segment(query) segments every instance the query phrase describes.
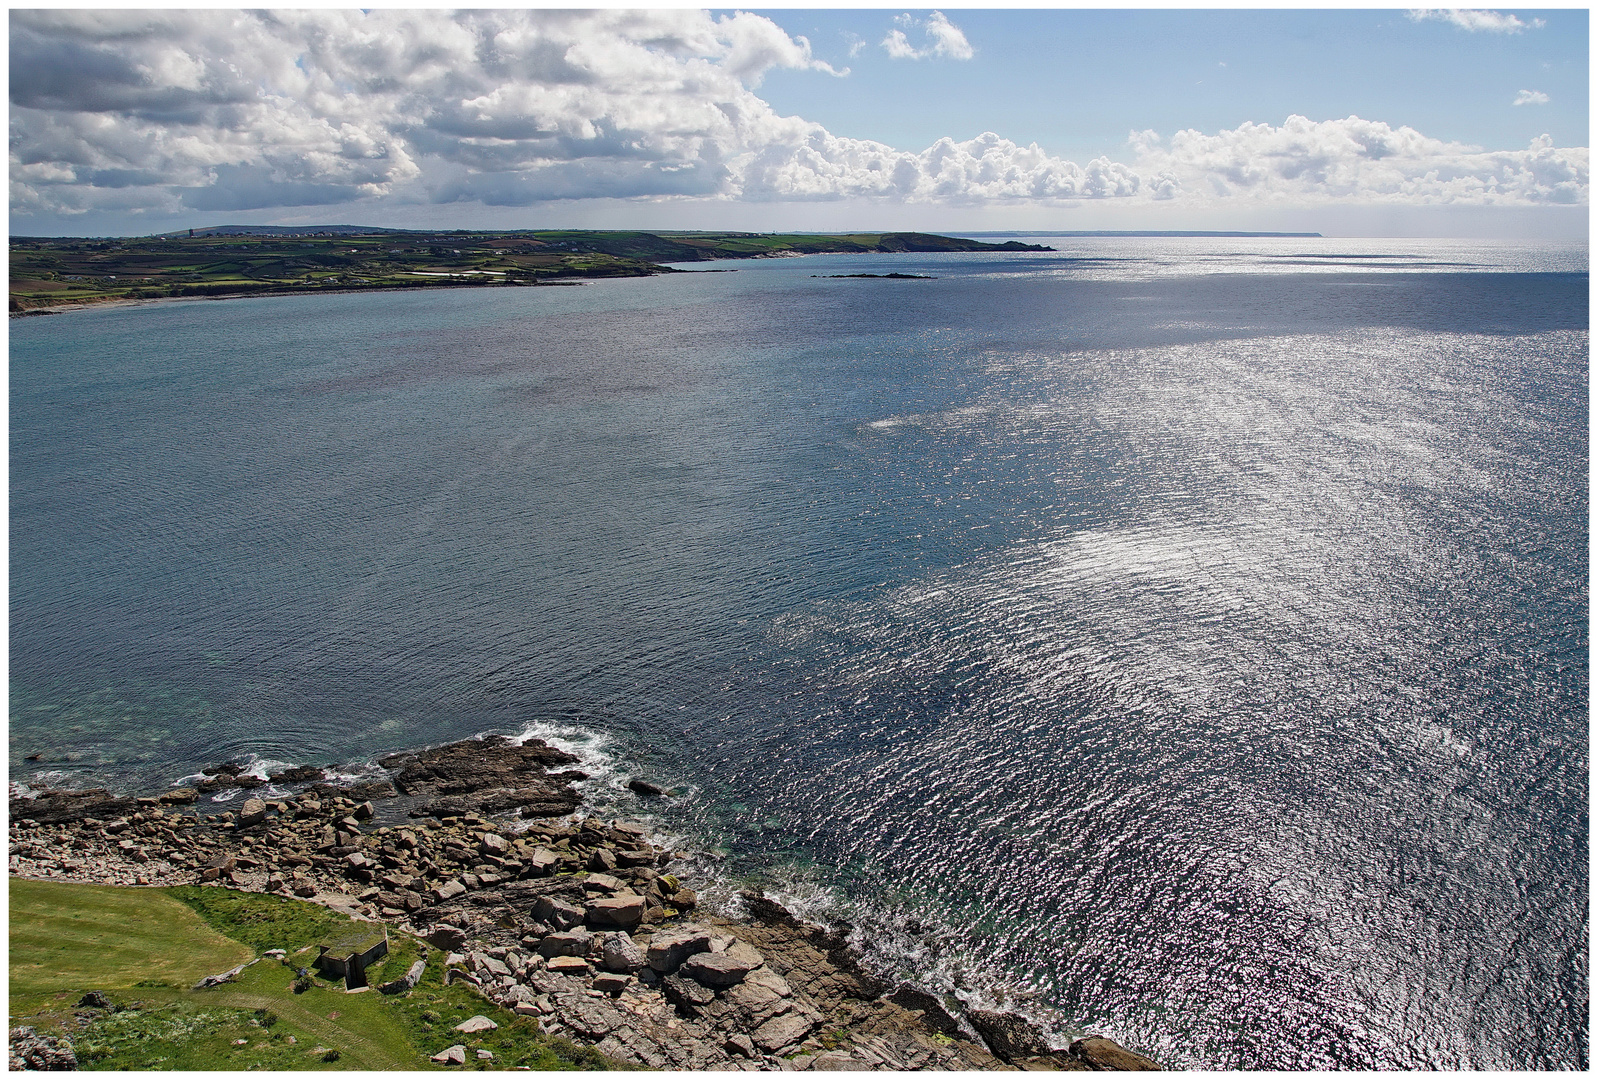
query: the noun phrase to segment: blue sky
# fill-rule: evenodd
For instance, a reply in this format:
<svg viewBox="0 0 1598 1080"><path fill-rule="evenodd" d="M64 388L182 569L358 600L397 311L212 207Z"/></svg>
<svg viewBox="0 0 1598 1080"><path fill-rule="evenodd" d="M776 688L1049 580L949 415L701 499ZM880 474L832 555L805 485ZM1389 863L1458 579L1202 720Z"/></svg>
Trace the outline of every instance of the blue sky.
<svg viewBox="0 0 1598 1080"><path fill-rule="evenodd" d="M1341 235L1585 236L1588 194L1588 11L1298 11L889 9L713 10L82 10L46 9L11 12L11 224L13 234L139 234L223 222L483 228L548 227L807 229L1306 228Z"/></svg>
<svg viewBox="0 0 1598 1080"><path fill-rule="evenodd" d="M768 74L760 94L775 107L823 123L832 133L920 148L947 134L965 138L987 129L1077 159L1124 153L1129 130L1231 129L1247 121L1278 123L1293 113L1321 120L1354 115L1414 127L1430 137L1514 149L1547 132L1559 146L1586 146L1588 139L1587 11L1517 12L1520 19L1542 18L1544 28L1513 33L1467 32L1443 20L1412 20L1401 11L995 11L951 9L947 14L963 31L975 54L969 59L892 60L878 43L895 27L893 10L763 11L787 31L807 36L817 57L851 71L844 79L782 69ZM1541 90L1551 101L1537 109L1512 105L1520 89ZM870 43L851 58L850 43Z"/></svg>

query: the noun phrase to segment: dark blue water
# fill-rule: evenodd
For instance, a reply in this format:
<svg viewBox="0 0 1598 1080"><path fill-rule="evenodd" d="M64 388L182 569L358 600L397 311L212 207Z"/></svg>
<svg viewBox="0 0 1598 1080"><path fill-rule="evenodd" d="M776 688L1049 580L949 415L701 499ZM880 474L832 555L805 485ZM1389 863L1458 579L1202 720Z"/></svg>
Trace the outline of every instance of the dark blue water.
<svg viewBox="0 0 1598 1080"><path fill-rule="evenodd" d="M803 907L852 918L880 962L976 1003L1023 1008L1060 1033L1100 1030L1174 1065L1250 1068L1573 1068L1587 1064L1588 327L1586 249L1375 241L1073 240L1057 255L826 257L735 264L737 271L555 288L174 303L11 322L11 777L60 783L162 784L225 757L356 765L382 752L494 730L559 736L595 756L595 797L626 809L614 781L638 770L689 791L660 820ZM891 271L936 274L936 280L829 279L824 274Z"/></svg>

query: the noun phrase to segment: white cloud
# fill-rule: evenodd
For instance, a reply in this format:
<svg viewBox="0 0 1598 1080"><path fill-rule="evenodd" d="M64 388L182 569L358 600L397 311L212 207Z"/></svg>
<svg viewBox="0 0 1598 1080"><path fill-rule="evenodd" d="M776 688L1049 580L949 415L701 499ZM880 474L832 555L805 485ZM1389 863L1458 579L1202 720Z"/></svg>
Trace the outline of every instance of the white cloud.
<svg viewBox="0 0 1598 1080"><path fill-rule="evenodd" d="M1473 9L1412 9L1407 14L1412 21L1435 20L1446 21L1468 32L1519 33L1526 29L1540 29L1546 25L1544 20L1535 18L1525 23L1516 16L1491 10Z"/></svg>
<svg viewBox="0 0 1598 1080"><path fill-rule="evenodd" d="M1550 101L1549 95L1541 91L1521 89L1513 102L1513 106L1521 106L1531 104L1537 105L1546 104Z"/></svg>
<svg viewBox="0 0 1598 1080"><path fill-rule="evenodd" d="M162 216L195 210L234 211L357 203L369 207L460 203L513 207L558 200L874 201L950 205L1052 203L1097 199L1203 205L1375 203L1530 205L1587 201L1587 151L1539 140L1526 150L1494 152L1426 138L1412 129L1358 119L1252 124L1217 133L1135 134L1128 162L1099 158L1082 165L989 132L963 141L947 137L918 152L836 135L811 120L778 114L754 89L772 69L832 70L812 56L809 44L759 15L676 11L422 10L88 11L59 9L12 12L11 207L19 217L113 210Z"/></svg>
<svg viewBox="0 0 1598 1080"><path fill-rule="evenodd" d="M1180 196L1203 202L1242 200L1264 203L1310 205L1346 202L1405 204L1526 205L1587 202L1589 185L1588 149L1555 147L1547 135L1533 141L1525 151L1497 151L1429 138L1410 128L1352 117L1319 122L1292 115L1279 127L1250 123L1211 136L1192 130L1177 132L1167 144L1148 131L1131 136L1139 174L1162 176L1180 188Z"/></svg>
<svg viewBox="0 0 1598 1080"><path fill-rule="evenodd" d="M898 16L895 21L909 28L920 28L927 42L923 48L916 48L902 29L891 30L881 44L893 59L924 59L934 57L965 60L973 58L974 51L962 31L948 20L940 11L933 11L925 21L919 20L908 14Z"/></svg>

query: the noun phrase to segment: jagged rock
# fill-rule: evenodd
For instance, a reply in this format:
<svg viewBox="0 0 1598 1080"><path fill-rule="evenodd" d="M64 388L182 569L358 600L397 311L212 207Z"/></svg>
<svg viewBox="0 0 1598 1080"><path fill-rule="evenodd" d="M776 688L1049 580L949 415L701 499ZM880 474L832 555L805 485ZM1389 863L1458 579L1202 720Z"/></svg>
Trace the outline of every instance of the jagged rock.
<svg viewBox="0 0 1598 1080"><path fill-rule="evenodd" d="M490 833L482 836L479 842L479 849L485 854L502 858L508 855L510 848L510 843L501 835Z"/></svg>
<svg viewBox="0 0 1598 1080"><path fill-rule="evenodd" d="M297 784L323 780L325 776L324 769L314 766L296 766L280 772L269 775L269 780L274 784Z"/></svg>
<svg viewBox="0 0 1598 1080"><path fill-rule="evenodd" d="M710 933L702 929L689 930L685 928L677 931L654 935L648 944L646 955L649 966L654 970L663 974L673 974L688 956L710 951Z"/></svg>
<svg viewBox="0 0 1598 1080"><path fill-rule="evenodd" d="M11 1028L8 1034L9 1048L9 1070L14 1071L77 1071L78 1064L68 1040L56 1037L40 1035L30 1025Z"/></svg>
<svg viewBox="0 0 1598 1080"><path fill-rule="evenodd" d="M578 926L585 921L585 911L581 908L554 897L539 897L533 904L532 913L535 919L553 926L560 931Z"/></svg>
<svg viewBox="0 0 1598 1080"><path fill-rule="evenodd" d="M601 873L607 873L616 869L617 861L615 854L607 848L597 848L590 857L587 867L590 871Z"/></svg>
<svg viewBox="0 0 1598 1080"><path fill-rule="evenodd" d="M553 872L560 862L560 857L556 852L544 847L536 847L523 863L529 873L536 876L543 876Z"/></svg>
<svg viewBox="0 0 1598 1080"><path fill-rule="evenodd" d="M456 1044L432 1056L430 1060L435 1063L464 1065L466 1060L464 1045Z"/></svg>
<svg viewBox="0 0 1598 1080"><path fill-rule="evenodd" d="M1024 1018L1012 1013L1003 1013L972 1009L968 1014L968 1019L996 1056L1006 1061L1048 1055L1051 1049L1044 1034Z"/></svg>
<svg viewBox="0 0 1598 1080"><path fill-rule="evenodd" d="M949 1012L940 997L907 983L899 986L886 1000L909 1010L920 1012L925 1023L939 1034L949 1038L969 1038L958 1019Z"/></svg>
<svg viewBox="0 0 1598 1080"><path fill-rule="evenodd" d="M740 1033L734 1033L725 1040L724 1047L729 1053L734 1053L745 1058L754 1059L758 1054L753 1042L747 1035Z"/></svg>
<svg viewBox="0 0 1598 1080"><path fill-rule="evenodd" d="M592 969L587 960L580 956L563 955L550 958L546 964L548 970L554 973L566 975L583 976L588 974Z"/></svg>
<svg viewBox="0 0 1598 1080"><path fill-rule="evenodd" d="M746 959L730 955L726 952L700 954L688 957L680 966L678 973L713 989L728 989L740 983L760 962L751 963Z"/></svg>
<svg viewBox="0 0 1598 1080"><path fill-rule="evenodd" d="M241 826L251 826L261 823L266 819L267 811L267 804L261 799L253 797L245 800L241 807L238 821Z"/></svg>
<svg viewBox="0 0 1598 1080"><path fill-rule="evenodd" d="M467 935L464 930L456 926L444 923L440 923L433 926L424 938L428 943L439 949L448 951L460 949L467 942Z"/></svg>
<svg viewBox="0 0 1598 1080"><path fill-rule="evenodd" d="M399 771L393 782L403 794L433 794L445 796L520 785L527 778L544 776L548 766L576 763L577 757L532 738L519 745L501 734L478 740L467 740L421 751L400 753L380 759L378 763L386 769Z"/></svg>
<svg viewBox="0 0 1598 1080"><path fill-rule="evenodd" d="M95 1008L105 1010L110 1010L114 1008L113 1004L101 991L89 991L77 1003L79 1007Z"/></svg>
<svg viewBox="0 0 1598 1080"><path fill-rule="evenodd" d="M1111 1040L1100 1036L1090 1035L1072 1042L1069 1049L1070 1055L1098 1070L1111 1071L1161 1071L1162 1067L1152 1060L1140 1054L1127 1050Z"/></svg>
<svg viewBox="0 0 1598 1080"><path fill-rule="evenodd" d="M133 814L138 810L135 799L110 796L106 789L90 789L81 791L45 790L33 798L13 798L10 802L11 820L30 819L41 825L61 824L81 821L85 818L110 819Z"/></svg>
<svg viewBox="0 0 1598 1080"><path fill-rule="evenodd" d="M457 880L451 880L430 891L436 902L443 902L467 892L466 886Z"/></svg>
<svg viewBox="0 0 1598 1080"><path fill-rule="evenodd" d="M640 795L647 797L655 797L665 795L666 791L640 778L632 778L627 785L628 789Z"/></svg>
<svg viewBox="0 0 1598 1080"><path fill-rule="evenodd" d="M197 990L208 988L232 981L247 967L256 962L252 960L241 964L224 972L204 977L191 988Z"/></svg>
<svg viewBox="0 0 1598 1080"><path fill-rule="evenodd" d="M611 933L603 936L600 940L602 955L600 966L606 971L622 974L634 974L648 965L647 959L628 935L621 933Z"/></svg>
<svg viewBox="0 0 1598 1080"><path fill-rule="evenodd" d="M675 975L668 975L661 982L662 991L667 999L675 1005L692 1010L710 1004L715 998L714 991L701 983Z"/></svg>
<svg viewBox="0 0 1598 1080"><path fill-rule="evenodd" d="M468 1034L498 1029L499 1025L488 1017L480 1015L475 1015L467 1020L455 1025L455 1030Z"/></svg>

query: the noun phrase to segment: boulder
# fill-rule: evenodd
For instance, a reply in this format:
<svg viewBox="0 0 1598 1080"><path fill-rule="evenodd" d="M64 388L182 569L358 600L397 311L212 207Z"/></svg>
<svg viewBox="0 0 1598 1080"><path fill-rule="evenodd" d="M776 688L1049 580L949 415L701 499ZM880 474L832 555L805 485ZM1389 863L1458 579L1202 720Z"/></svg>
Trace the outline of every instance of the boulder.
<svg viewBox="0 0 1598 1080"><path fill-rule="evenodd" d="M464 1045L456 1044L432 1056L431 1059L434 1063L464 1065L466 1058Z"/></svg>
<svg viewBox="0 0 1598 1080"><path fill-rule="evenodd" d="M586 916L583 909L561 900L549 897L539 897L532 906L533 917L540 922L548 924L559 930L565 930L578 926L584 922Z"/></svg>
<svg viewBox="0 0 1598 1080"><path fill-rule="evenodd" d="M547 962L547 969L551 972L568 975L585 975L591 971L591 966L582 956L562 955L550 958Z"/></svg>
<svg viewBox="0 0 1598 1080"><path fill-rule="evenodd" d="M455 1030L469 1034L497 1029L500 1025L483 1015L475 1015L472 1017L456 1025Z"/></svg>
<svg viewBox="0 0 1598 1080"><path fill-rule="evenodd" d="M267 804L259 798L252 797L245 800L241 807L238 821L241 826L250 826L262 823L266 819L267 811Z"/></svg>
<svg viewBox="0 0 1598 1080"><path fill-rule="evenodd" d="M485 854L499 858L504 858L510 853L510 843L502 836L492 833L483 835L479 842L479 850Z"/></svg>
<svg viewBox="0 0 1598 1080"><path fill-rule="evenodd" d="M600 939L602 954L600 965L606 971L622 974L634 974L648 965L647 958L626 933L608 933Z"/></svg>
<svg viewBox="0 0 1598 1080"><path fill-rule="evenodd" d="M646 952L647 962L652 969L663 974L673 974L689 956L710 951L711 934L703 929L684 930L655 935L649 942Z"/></svg>
<svg viewBox="0 0 1598 1080"><path fill-rule="evenodd" d="M626 888L625 882L609 874L601 872L592 872L582 882L582 887L585 893L595 893L614 894Z"/></svg>
<svg viewBox="0 0 1598 1080"><path fill-rule="evenodd" d="M714 991L701 983L675 975L668 975L661 981L661 989L667 1000L678 1007L693 1011L708 1005L715 999Z"/></svg>
<svg viewBox="0 0 1598 1080"><path fill-rule="evenodd" d="M451 880L430 891L436 902L442 902L465 893L467 889L459 880Z"/></svg>
<svg viewBox="0 0 1598 1080"><path fill-rule="evenodd" d="M586 920L600 926L615 926L627 929L638 926L644 917L646 906L644 898L636 895L623 895L595 901L586 906Z"/></svg>
<svg viewBox="0 0 1598 1080"><path fill-rule="evenodd" d="M614 996L619 995L632 980L629 975L605 972L595 975L590 985L592 989Z"/></svg>
<svg viewBox="0 0 1598 1080"><path fill-rule="evenodd" d="M727 989L737 985L760 963L754 962L722 952L698 954L687 958L678 969L678 973L713 989Z"/></svg>
<svg viewBox="0 0 1598 1080"><path fill-rule="evenodd" d="M466 932L461 928L447 924L441 923L434 926L428 933L425 939L430 944L442 950L456 950L463 946L467 939Z"/></svg>
<svg viewBox="0 0 1598 1080"><path fill-rule="evenodd" d="M565 956L583 956L588 952L593 942L593 934L584 928L576 928L571 930L560 932L546 936L540 943L537 950L540 955L546 958Z"/></svg>
<svg viewBox="0 0 1598 1080"><path fill-rule="evenodd" d="M967 1015L970 1022L996 1056L1008 1062L1018 1059L1049 1055L1051 1049L1044 1034L1023 1017L1010 1013L970 1010Z"/></svg>
<svg viewBox="0 0 1598 1080"><path fill-rule="evenodd" d="M647 797L658 797L666 794L665 790L653 784L638 778L631 778L627 785L628 789L637 794Z"/></svg>

